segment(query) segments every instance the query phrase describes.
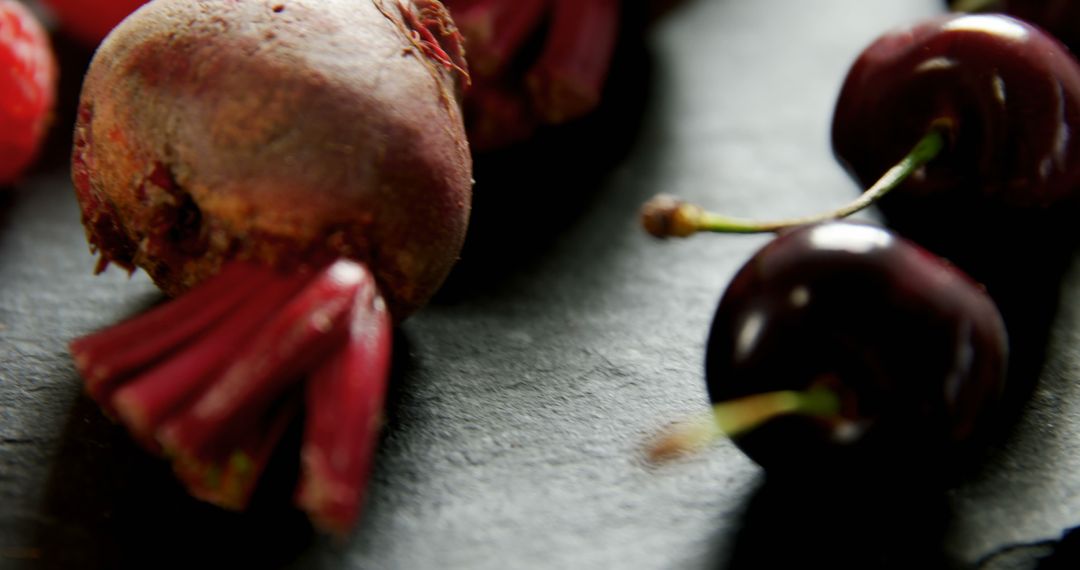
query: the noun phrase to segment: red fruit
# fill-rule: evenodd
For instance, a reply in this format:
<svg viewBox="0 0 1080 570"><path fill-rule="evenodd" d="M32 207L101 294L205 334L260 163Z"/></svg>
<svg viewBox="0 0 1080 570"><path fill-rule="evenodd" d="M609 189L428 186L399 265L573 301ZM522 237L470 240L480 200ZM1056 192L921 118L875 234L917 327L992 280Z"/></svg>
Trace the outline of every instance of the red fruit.
<svg viewBox="0 0 1080 570"><path fill-rule="evenodd" d="M0 0L0 186L12 183L35 159L48 129L55 100L57 68L47 34L33 14L19 2L12 0Z"/></svg>
<svg viewBox="0 0 1080 570"><path fill-rule="evenodd" d="M971 192L974 199L989 200L1015 208L1048 207L1074 198L1080 182L1080 141L1070 135L1080 126L1080 65L1064 46L1041 30L1019 20L999 15L951 15L928 20L884 34L864 50L851 67L837 101L831 138L837 156L864 186L876 179L934 125L942 125L951 140L947 151L927 166L925 175L907 180L902 188L883 201L882 205L940 193Z"/></svg>
<svg viewBox="0 0 1080 570"><path fill-rule="evenodd" d="M95 46L103 40L105 36L127 16L148 0L42 0L55 14L65 30L86 44Z"/></svg>
<svg viewBox="0 0 1080 570"><path fill-rule="evenodd" d="M952 0L948 2L952 9L959 11L1002 12L1044 28L1075 51L1080 49L1080 4L1074 0Z"/></svg>
<svg viewBox="0 0 1080 570"><path fill-rule="evenodd" d="M976 449L998 414L1008 359L1007 334L995 304L982 288L954 266L880 227L844 222L799 227L777 237L749 259L732 280L718 306L709 335L706 368L708 391L714 403L785 391L806 394L816 389L832 393L838 402L832 413L780 414L734 440L752 458L774 474L808 475L837 468L880 469L911 469L911 473L936 477L968 451Z"/></svg>
<svg viewBox="0 0 1080 570"><path fill-rule="evenodd" d="M1020 20L999 14L941 16L887 33L868 46L853 63L837 99L832 132L834 153L862 186L878 177L930 130L940 130L948 141L941 153L879 202L887 223L899 233L957 264L991 291L1011 325L1031 314L1027 296L1016 288L1022 282L1035 282L1034 275L1049 276L1046 269L1058 266L1075 240L1071 222L1080 204L1080 139L1073 135L1080 130L1080 65L1064 45L1038 28Z"/></svg>

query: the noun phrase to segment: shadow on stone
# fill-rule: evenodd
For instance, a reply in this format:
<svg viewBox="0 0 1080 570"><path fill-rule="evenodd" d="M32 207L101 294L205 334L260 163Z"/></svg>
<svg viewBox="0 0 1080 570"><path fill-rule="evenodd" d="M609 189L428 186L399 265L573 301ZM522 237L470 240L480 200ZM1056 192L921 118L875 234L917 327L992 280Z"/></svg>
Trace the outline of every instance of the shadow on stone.
<svg viewBox="0 0 1080 570"><path fill-rule="evenodd" d="M645 116L653 72L653 57L645 44L643 13L635 13L627 17L599 108L584 118L563 125L543 128L527 141L506 148L474 154L474 188L472 218L460 261L436 299L437 303L448 303L486 293L490 285L532 261L563 231L580 219L586 217L607 177L633 147Z"/></svg>
<svg viewBox="0 0 1080 570"><path fill-rule="evenodd" d="M949 517L943 493L905 486L903 481L808 480L796 481L766 480L750 500L728 557L719 561L718 568L737 570L762 568L899 569L933 569L950 567L942 548L942 536Z"/></svg>

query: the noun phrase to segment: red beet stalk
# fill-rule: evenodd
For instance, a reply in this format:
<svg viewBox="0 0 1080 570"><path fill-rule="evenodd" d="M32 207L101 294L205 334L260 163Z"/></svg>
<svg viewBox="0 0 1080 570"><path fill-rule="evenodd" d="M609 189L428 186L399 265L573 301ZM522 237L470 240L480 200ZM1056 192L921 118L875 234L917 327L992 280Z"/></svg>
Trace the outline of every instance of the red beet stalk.
<svg viewBox="0 0 1080 570"><path fill-rule="evenodd" d="M300 393L307 398L308 425L304 451L305 477L297 497L323 497L303 504L315 522L340 533L356 518L377 436L377 417L382 404L389 367L392 323L373 276L363 264L340 260L312 274L283 275L254 265L234 263L193 291L127 322L75 341L70 345L89 392L107 409L115 412L139 442L170 457L177 476L192 495L227 508L244 508L277 442L298 411ZM313 383L306 390L292 389L305 381Z"/></svg>
<svg viewBox="0 0 1080 570"><path fill-rule="evenodd" d="M540 116L550 123L562 123L585 115L599 103L617 39L620 7L619 0L554 0L551 28L541 56L525 78Z"/></svg>
<svg viewBox="0 0 1080 570"><path fill-rule="evenodd" d="M272 280L249 297L238 301L227 319L223 319L178 352L116 390L108 404L137 439L153 451L158 448L157 431L163 421L188 403L211 383L220 377L224 369L236 355L236 348L260 329L272 315L266 308L281 306L303 286L305 280L299 277Z"/></svg>
<svg viewBox="0 0 1080 570"><path fill-rule="evenodd" d="M209 281L180 298L160 306L140 316L96 334L77 339L69 345L77 368L85 380L88 393L103 405L108 404L113 391L120 385L131 380L133 375L164 359L216 324L262 282L272 283L278 280L271 272L243 264L234 264L225 269L217 278Z"/></svg>
<svg viewBox="0 0 1080 570"><path fill-rule="evenodd" d="M539 30L550 8L551 0L519 0L512 2L501 0L473 1L450 3L456 23L468 42L467 55L470 70L478 76L493 77L502 72L523 46L528 38Z"/></svg>
<svg viewBox="0 0 1080 570"><path fill-rule="evenodd" d="M244 432L228 451L212 459L200 459L189 456L173 458L173 470L189 494L201 500L232 510L241 510L246 507L259 479L279 440L300 409L296 398L285 397L264 416L254 428Z"/></svg>
<svg viewBox="0 0 1080 570"><path fill-rule="evenodd" d="M318 274L311 283L283 308L234 356L225 370L188 408L162 426L157 437L168 453L184 456L203 457L213 453L235 433L241 432L293 383L299 380L342 345L346 337L348 317L358 288L367 272L354 262L340 261Z"/></svg>
<svg viewBox="0 0 1080 570"><path fill-rule="evenodd" d="M307 415L302 455L302 472L296 500L318 526L342 534L351 528L361 507L380 433L383 404L391 361L392 325L386 306L372 280L360 287L353 310L348 341L345 347L316 371L307 384Z"/></svg>
<svg viewBox="0 0 1080 570"><path fill-rule="evenodd" d="M486 150L507 146L529 138L541 124L559 124L579 118L591 112L599 103L614 51L620 22L621 0L447 0L447 5L466 40L466 55L475 81L466 96L467 123L470 141L474 148Z"/></svg>

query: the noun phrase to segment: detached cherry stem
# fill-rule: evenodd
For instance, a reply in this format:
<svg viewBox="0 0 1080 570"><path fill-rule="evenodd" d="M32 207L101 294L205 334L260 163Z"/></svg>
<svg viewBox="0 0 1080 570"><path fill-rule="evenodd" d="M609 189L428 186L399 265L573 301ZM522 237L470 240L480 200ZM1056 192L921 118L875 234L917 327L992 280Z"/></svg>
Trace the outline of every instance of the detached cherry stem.
<svg viewBox="0 0 1080 570"><path fill-rule="evenodd" d="M765 221L736 218L708 212L699 206L662 194L648 201L641 209L642 224L649 233L659 238L684 237L700 232L731 233L770 233L805 225L844 218L871 206L940 154L945 147L948 136L948 124L935 124L896 165L892 167L874 184L853 201L839 208L822 213L803 217Z"/></svg>
<svg viewBox="0 0 1080 570"><path fill-rule="evenodd" d="M659 463L690 454L725 436L734 437L748 432L777 417L787 415L798 415L827 418L838 416L841 410L841 400L834 390L821 387L813 387L801 391L795 390L777 391L751 395L714 404L710 412L694 419L671 426L651 442L647 450L649 461Z"/></svg>

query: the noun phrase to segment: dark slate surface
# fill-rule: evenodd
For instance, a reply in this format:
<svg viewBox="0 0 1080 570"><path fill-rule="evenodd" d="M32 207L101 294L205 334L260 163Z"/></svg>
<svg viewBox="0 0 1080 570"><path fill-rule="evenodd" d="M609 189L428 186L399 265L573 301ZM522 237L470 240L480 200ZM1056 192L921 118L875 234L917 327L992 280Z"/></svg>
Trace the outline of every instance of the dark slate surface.
<svg viewBox="0 0 1080 570"><path fill-rule="evenodd" d="M389 420L363 521L344 542L317 536L287 503L296 441L287 441L248 514L225 513L185 497L162 462L141 452L82 395L65 346L69 339L133 314L159 299L146 278L113 270L95 278L68 180L65 135L58 133L42 166L0 202L0 567L100 568L173 566L189 562L320 568L756 568L779 561L810 567L1070 568L1080 540L1058 541L1065 530L1080 523L1080 300L1080 272L1067 273L1044 370L1014 429L994 449L984 469L945 495L909 492L900 485L849 501L824 492L778 490L728 441L688 460L656 468L641 461L641 443L659 426L705 407L702 373L703 346L711 311L728 278L765 237L702 237L678 243L652 241L636 227L637 205L657 191L673 192L734 214L768 216L802 213L845 200L856 191L829 153L827 134L833 98L850 61L879 31L941 10L936 0L886 1L687 0L651 30L646 46L629 46L603 114L589 124L544 138L533 147L479 160L475 226L461 266L435 303L400 328ZM65 55L69 88L86 55ZM70 94L58 122L70 121Z"/></svg>

